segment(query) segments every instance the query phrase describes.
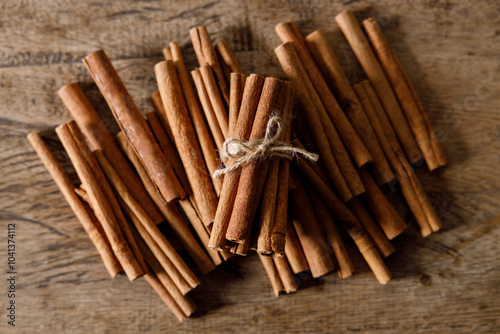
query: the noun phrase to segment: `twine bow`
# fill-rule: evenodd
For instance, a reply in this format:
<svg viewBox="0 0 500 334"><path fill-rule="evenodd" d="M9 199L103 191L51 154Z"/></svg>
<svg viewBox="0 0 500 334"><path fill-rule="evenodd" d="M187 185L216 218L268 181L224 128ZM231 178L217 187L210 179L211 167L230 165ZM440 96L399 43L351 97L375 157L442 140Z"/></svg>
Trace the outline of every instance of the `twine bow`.
<svg viewBox="0 0 500 334"><path fill-rule="evenodd" d="M218 169L214 172L213 177L217 177L230 172L239 168L245 164L253 160L271 158L275 158L291 160L294 156L299 155L312 161L317 161L320 155L312 153L300 148L295 147L289 143L283 142L279 140L283 130L283 122L280 116L271 116L267 124L264 138L247 141L240 140L236 138L229 138L224 142L223 147L220 153L220 159L224 165L230 159L233 161L233 165ZM273 135L273 127L276 127L276 131Z"/></svg>

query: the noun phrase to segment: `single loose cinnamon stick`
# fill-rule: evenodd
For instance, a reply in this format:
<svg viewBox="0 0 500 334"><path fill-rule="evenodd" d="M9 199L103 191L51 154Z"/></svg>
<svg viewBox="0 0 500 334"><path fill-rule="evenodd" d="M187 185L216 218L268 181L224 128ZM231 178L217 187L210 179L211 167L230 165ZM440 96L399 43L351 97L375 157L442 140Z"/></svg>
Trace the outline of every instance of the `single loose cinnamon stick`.
<svg viewBox="0 0 500 334"><path fill-rule="evenodd" d="M408 77L390 44L384 35L379 24L374 17L363 20L363 26L372 43L373 47L384 70L391 84L405 114L423 156L430 170L434 170L443 164L438 157L444 157L441 150L438 142L434 140L435 136L432 127L428 127L427 116L421 105L417 101L418 99L413 88L407 79ZM438 147L438 154L434 151L434 147Z"/></svg>
<svg viewBox="0 0 500 334"><path fill-rule="evenodd" d="M225 135L220 126L214 109L211 103L209 95L199 69L196 69L190 72L196 87L201 104L206 118L216 145L219 151L222 151L225 139Z"/></svg>
<svg viewBox="0 0 500 334"><path fill-rule="evenodd" d="M99 222L92 211L83 203L73 191L73 185L67 174L51 152L49 148L42 139L38 132L34 131L26 136L32 146L45 166L77 218L87 233L89 237L99 253L106 268L112 278L116 277L123 269L115 255L105 234L100 232L101 227Z"/></svg>
<svg viewBox="0 0 500 334"><path fill-rule="evenodd" d="M125 153L136 169L149 194L158 207L168 223L172 228L174 232L198 267L203 274L205 274L213 270L213 264L204 252L191 232L191 231L183 219L179 210L176 206L165 204L161 199L152 182L143 167L139 159L133 150L125 135L122 132L117 135L117 140L124 153ZM206 244L200 235L200 239L206 248ZM179 202L181 203L187 199L184 199ZM187 214L189 220L191 221L190 216ZM195 227L195 222L191 224Z"/></svg>
<svg viewBox="0 0 500 334"><path fill-rule="evenodd" d="M198 206L203 223L207 226L213 223L218 201L205 165L194 129L190 120L173 62L167 61L158 63L155 67L155 72L161 96L169 122L172 127L176 146L182 161L194 194L194 198Z"/></svg>
<svg viewBox="0 0 500 334"><path fill-rule="evenodd" d="M210 100L210 102L217 118L217 121L225 139L229 138L228 137L228 114L218 90L211 68L212 67L206 66L201 66L199 70L201 75Z"/></svg>
<svg viewBox="0 0 500 334"><path fill-rule="evenodd" d="M285 251L286 257L288 260L291 268L295 274L309 270L309 267L296 233L292 223L290 219L288 219L287 224L286 238Z"/></svg>
<svg viewBox="0 0 500 334"><path fill-rule="evenodd" d="M237 124L239 111L241 107L247 76L243 74L233 72L230 76L230 94L229 117L229 126L228 133L230 137L232 137Z"/></svg>
<svg viewBox="0 0 500 334"><path fill-rule="evenodd" d="M408 123L399 105L396 97L379 63L363 33L359 24L351 11L344 11L335 17L337 22L354 52L370 81L373 85L388 115L406 154L412 163L418 162L422 157L421 153L415 141Z"/></svg>
<svg viewBox="0 0 500 334"><path fill-rule="evenodd" d="M145 114L149 125L160 147L174 170L174 171L182 185L182 186L188 195L192 195L192 190L181 160L177 151L174 145L168 137L168 136L162 125L156 112L150 112Z"/></svg>
<svg viewBox="0 0 500 334"><path fill-rule="evenodd" d="M68 122L56 128L56 131L75 168L77 173L89 196L90 204L94 211L104 230L112 248L117 258L131 281L136 279L144 274L144 272L121 231L116 217L94 173L87 162L86 155L90 155L90 150L87 145L87 150L81 151L83 145L78 144L73 132Z"/></svg>
<svg viewBox="0 0 500 334"><path fill-rule="evenodd" d="M192 123L194 128L210 175L212 175L219 166L219 162L217 154L209 132L204 120L192 86L190 80L182 55L180 48L177 42L171 42L170 46L176 70ZM219 181L211 179L213 183L218 183Z"/></svg>
<svg viewBox="0 0 500 334"><path fill-rule="evenodd" d="M226 233L233 209L241 174L240 171L233 171L225 174L223 185L210 240L209 247L220 250L224 249L226 245ZM241 106L238 113L237 124L232 136L241 140L246 140L249 138L256 111L264 82L264 77L255 74L251 74L246 81ZM233 162L228 162L229 166Z"/></svg>
<svg viewBox="0 0 500 334"><path fill-rule="evenodd" d="M385 119L385 123L389 122L383 113L378 109L383 107L376 104L379 100L375 100L376 96L371 96L375 99L372 100L366 89L370 90L369 82L363 82L354 86L355 91L363 105L381 145L388 160L396 174L401 185L402 193L420 228L422 236L426 236L433 232L411 182L409 181L408 176L397 155L402 155L401 149L398 149L397 139L391 129L386 127L389 124L382 125L381 120ZM376 105L377 110L374 109Z"/></svg>
<svg viewBox="0 0 500 334"><path fill-rule="evenodd" d="M119 197L142 225L147 232L169 259L189 285L194 288L200 284L200 282L170 244L165 237L151 220L142 207L141 208L128 191L125 185L111 165L100 150L96 150L94 153L101 167L109 181L110 181Z"/></svg>
<svg viewBox="0 0 500 334"><path fill-rule="evenodd" d="M86 66L107 102L120 126L127 136L161 195L164 200L168 203L184 197L185 193L181 185L174 172L157 143L155 142L154 137L141 114L124 85L109 59L102 49L90 54L83 59Z"/></svg>
<svg viewBox="0 0 500 334"><path fill-rule="evenodd" d="M388 239L393 239L404 231L407 227L405 223L385 196L367 171L361 168L358 172L365 186L366 191L363 195L365 199L366 199L371 210Z"/></svg>
<svg viewBox="0 0 500 334"><path fill-rule="evenodd" d="M229 45L226 41L222 41L215 44L215 49L218 56L221 66L226 78L226 82L231 83L231 73L244 74L232 51Z"/></svg>
<svg viewBox="0 0 500 334"><path fill-rule="evenodd" d="M173 60L172 53L170 47L166 46L167 47L163 48L162 52L164 56L165 60L169 60L171 61Z"/></svg>
<svg viewBox="0 0 500 334"><path fill-rule="evenodd" d="M327 239L332 249L339 277L342 278L346 278L352 276L354 272L354 267L339 233L334 220L326 205L313 187L309 185L307 189L310 199L315 211L318 220L322 228L325 232Z"/></svg>
<svg viewBox="0 0 500 334"><path fill-rule="evenodd" d="M163 219L159 211L147 193L139 178L130 165L118 147L101 119L77 83L71 83L60 88L58 94L89 141L94 149L101 149L113 166L118 172L121 178L127 180L127 187L134 197L139 203L149 214L152 220L156 223L160 223Z"/></svg>
<svg viewBox="0 0 500 334"><path fill-rule="evenodd" d="M329 86L338 100L350 122L360 137L373 158L373 161L370 167L373 171L378 184L384 184L394 180L394 175L366 115L366 114L333 50L324 33L322 30L317 30L305 37L306 44L320 70Z"/></svg>
<svg viewBox="0 0 500 334"><path fill-rule="evenodd" d="M252 161L242 167L241 175L231 217L226 234L226 239L238 243L243 243L246 239L253 222L257 208L257 204L260 198L258 193L263 185L270 163L269 158L259 162ZM279 117L282 115L290 97L289 83L275 78L270 77L265 80L252 128L250 136L250 140L260 139L265 135L267 124L272 113L276 113Z"/></svg>
<svg viewBox="0 0 500 334"><path fill-rule="evenodd" d="M192 28L189 32L193 47L199 63L200 67L207 65L211 67L214 72L217 79L217 83L222 94L226 102L229 103L229 89L225 81L225 78L216 53L208 33L205 26L199 26L201 27Z"/></svg>
<svg viewBox="0 0 500 334"><path fill-rule="evenodd" d="M344 201L348 201L354 195L358 195L364 192L364 188L341 141L335 128L327 115L324 107L308 76L306 71L294 49L293 45L288 42L274 49L276 54L286 75L293 85L296 90L297 97L303 107L307 122L319 151L320 155L329 177L336 187Z"/></svg>
<svg viewBox="0 0 500 334"><path fill-rule="evenodd" d="M283 284L284 289L287 294L297 291L298 288L293 276L293 275L286 257L280 257L276 258L273 258L273 260L281 280Z"/></svg>
<svg viewBox="0 0 500 334"><path fill-rule="evenodd" d="M304 67L307 68L307 74L312 82L328 113L343 141L358 166L361 166L373 160L371 155L343 112L329 88L314 61L309 51L305 46L304 40L297 28L293 22L279 23L275 28L275 30L283 43L290 42L293 46Z"/></svg>
<svg viewBox="0 0 500 334"><path fill-rule="evenodd" d="M312 205L305 188L301 180L297 176L292 174L296 188L290 192L290 206L292 221L303 249L306 258L310 268L312 276L316 278L324 275L334 270L335 268L327 248L326 242L319 227L319 224Z"/></svg>
<svg viewBox="0 0 500 334"><path fill-rule="evenodd" d="M273 289L275 297L278 297L280 292L284 290L283 284L281 280L280 276L276 268L276 266L272 258L267 257L259 254L259 257L264 267L271 282Z"/></svg>

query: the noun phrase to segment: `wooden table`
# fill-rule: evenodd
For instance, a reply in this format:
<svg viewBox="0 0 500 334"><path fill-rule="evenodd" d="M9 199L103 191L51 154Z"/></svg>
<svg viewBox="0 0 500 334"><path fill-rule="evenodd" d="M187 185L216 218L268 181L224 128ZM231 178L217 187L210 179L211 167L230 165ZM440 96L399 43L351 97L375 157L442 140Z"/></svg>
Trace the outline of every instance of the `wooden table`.
<svg viewBox="0 0 500 334"><path fill-rule="evenodd" d="M325 332L402 333L426 332L441 333L500 332L500 219L492 219L500 213L500 17L500 4L496 1L379 1L349 1L334 3L324 0L302 1L180 1L176 2L142 1L35 1L7 0L2 2L0 21L0 109L1 145L0 204L2 264L0 304L2 311L0 331L17 333L260 332L264 333L317 331ZM420 166L418 173L444 225L441 231L425 239L418 235L413 220L404 205L398 208L412 227L393 242L399 251L385 261L395 278L386 286L379 285L351 243L347 244L355 262L356 276L342 281L334 273L315 280L306 275L299 277L300 290L293 295L273 297L270 283L257 257L236 258L201 280L203 285L191 294L200 308L194 317L180 324L143 279L131 284L124 276L111 281L94 248L25 138L31 130L46 130L49 135L57 125L71 118L55 92L64 84L79 80L101 113L108 113L81 61L82 57L98 48L105 48L141 110L150 110L149 98L156 88L152 66L161 59L161 50L170 40L178 40L187 56L188 69L196 65L187 30L196 25L206 25L213 39L227 39L246 73L282 74L272 49L280 43L273 26L284 20L294 19L303 33L324 29L354 82L361 79L358 66L334 20L334 14L352 8L360 18L376 15L413 81L436 129L444 134L443 148L449 159L447 166L433 173ZM18 286L16 298L17 314L15 331L7 325L6 245L7 223L16 223Z"/></svg>

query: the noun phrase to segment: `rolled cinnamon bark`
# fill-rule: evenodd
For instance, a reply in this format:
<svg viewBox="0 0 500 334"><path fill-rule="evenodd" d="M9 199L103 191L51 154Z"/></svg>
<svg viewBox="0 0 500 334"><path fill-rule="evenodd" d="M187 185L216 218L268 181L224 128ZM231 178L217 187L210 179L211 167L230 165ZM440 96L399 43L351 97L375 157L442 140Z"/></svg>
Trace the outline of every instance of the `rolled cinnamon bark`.
<svg viewBox="0 0 500 334"><path fill-rule="evenodd" d="M162 52L164 56L165 60L173 60L173 59L170 47L166 46L168 47L165 47L162 51Z"/></svg>
<svg viewBox="0 0 500 334"><path fill-rule="evenodd" d="M74 166L77 173L89 196L90 204L103 228L115 254L130 280L132 281L145 274L144 273L129 244L126 240L120 228L119 223L102 187L100 181L94 174L103 171L92 169L89 165L87 159L91 154L89 148L85 146L83 134L76 139L74 129L77 125L73 121L64 124L56 128L57 133ZM77 143L78 139L83 142ZM100 178L105 181L104 177ZM73 127L69 126L73 123Z"/></svg>
<svg viewBox="0 0 500 334"><path fill-rule="evenodd" d="M351 154L358 167L374 160L371 155L343 112L320 72L305 44L304 39L293 22L279 23L275 28L275 30L283 43L290 42L293 46L304 67L307 68L307 73L329 116L333 122L337 131L338 131L343 142Z"/></svg>
<svg viewBox="0 0 500 334"><path fill-rule="evenodd" d="M228 137L228 130L229 126L228 117L228 113L221 97L212 72L211 67L207 66L201 66L199 70L203 80L206 89L208 94L209 99L216 116L217 121L225 139L229 138Z"/></svg>
<svg viewBox="0 0 500 334"><path fill-rule="evenodd" d="M199 69L194 69L196 70L191 71L191 75L195 84L196 89L206 118L216 145L219 151L222 151L225 138L224 132L222 130L218 121L216 113L213 107L206 87Z"/></svg>
<svg viewBox="0 0 500 334"><path fill-rule="evenodd" d="M388 239L393 239L404 231L407 227L405 223L385 196L367 171L361 168L358 172L365 186L366 191L363 195L367 202L372 212Z"/></svg>
<svg viewBox="0 0 500 334"><path fill-rule="evenodd" d="M32 131L27 137L30 143L45 166L77 218L87 233L89 237L99 253L104 264L109 273L112 278L116 277L123 269L115 255L105 234L101 232L102 228L99 222L92 211L80 200L73 190L74 187L69 177L52 153L37 131Z"/></svg>
<svg viewBox="0 0 500 334"><path fill-rule="evenodd" d="M286 257L279 257L277 258L273 258L274 263L284 287L284 291L288 294L295 292L298 288Z"/></svg>
<svg viewBox="0 0 500 334"><path fill-rule="evenodd" d="M172 311L179 321L183 321L186 317L184 313L176 303L174 299L166 289L157 276L153 271L150 271L145 277L147 281L150 285L160 297L169 308Z"/></svg>
<svg viewBox="0 0 500 334"><path fill-rule="evenodd" d="M226 82L231 83L231 73L244 74L232 51L229 45L226 41L222 41L215 44L215 49L217 54L223 71L226 78ZM231 91L231 86L230 89Z"/></svg>
<svg viewBox="0 0 500 334"><path fill-rule="evenodd" d="M309 267L296 233L292 223L290 219L288 219L287 224L286 239L285 250L286 258L288 259L290 266L292 270L295 274L309 270Z"/></svg>
<svg viewBox="0 0 500 334"><path fill-rule="evenodd" d="M303 183L296 175L292 174L294 182L296 188L290 192L290 210L291 218L302 247L313 277L320 277L336 269L331 258L325 241L312 205Z"/></svg>
<svg viewBox="0 0 500 334"><path fill-rule="evenodd" d="M253 222L257 208L257 204L260 198L258 193L264 182L268 171L270 162L268 158L258 163L253 161L243 166L242 169L237 192L231 217L226 233L226 239L238 243L243 243L246 239ZM267 124L272 113L276 113L279 117L282 115L290 97L289 83L269 76L265 80L257 109L250 136L250 140L260 139L265 135Z"/></svg>
<svg viewBox="0 0 500 334"><path fill-rule="evenodd" d="M271 282L273 289L275 297L278 297L280 292L284 290L283 284L281 280L280 276L276 268L276 266L272 258L267 257L259 254L259 257L262 263Z"/></svg>
<svg viewBox="0 0 500 334"><path fill-rule="evenodd" d="M158 63L155 67L155 72L161 96L169 122L172 127L176 146L182 161L192 188L195 200L198 206L203 223L207 226L213 223L218 201L205 165L194 129L190 120L173 62L166 61Z"/></svg>
<svg viewBox="0 0 500 334"><path fill-rule="evenodd" d="M363 26L372 43L373 47L384 70L391 84L405 114L417 142L429 169L433 170L445 164L446 160L432 128L428 120L428 116L423 108L409 79L393 49L381 30L381 28L374 17L362 21Z"/></svg>
<svg viewBox="0 0 500 334"><path fill-rule="evenodd" d="M286 75L293 85L296 90L297 97L303 107L307 122L319 151L321 158L329 177L336 187L344 201L347 201L354 196L361 194L364 190L360 180L336 130L328 116L323 105L308 76L306 71L294 49L293 45L288 42L274 49L276 54Z"/></svg>
<svg viewBox="0 0 500 334"><path fill-rule="evenodd" d="M338 274L340 278L346 278L352 276L354 272L354 267L339 233L334 220L329 210L321 198L311 185L308 185L307 190L316 215L321 227L325 232L326 236L334 255L334 263L337 269Z"/></svg>
<svg viewBox="0 0 500 334"><path fill-rule="evenodd" d="M237 125L238 116L242 101L247 77L245 74L236 73L232 72L230 76L230 94L229 117L229 124L228 133L229 137L232 137Z"/></svg>
<svg viewBox="0 0 500 334"><path fill-rule="evenodd" d="M142 226L152 239L158 245L162 252L166 255L188 284L193 288L199 285L199 281L158 228L151 220L142 207L141 208L128 191L125 185L111 165L100 150L97 150L93 152L107 178L113 186L120 199L124 202L127 208ZM136 227L142 236L141 230Z"/></svg>
<svg viewBox="0 0 500 334"><path fill-rule="evenodd" d="M139 110L135 104L109 59L102 49L90 54L84 58L84 63L92 76L111 109L119 125L127 136L161 195L167 203L172 202L184 197L185 193L172 168L162 152Z"/></svg>
<svg viewBox="0 0 500 334"><path fill-rule="evenodd" d="M222 189L210 239L209 246L214 249L223 250L226 245L226 234L233 209L241 174L240 171L233 171L225 174ZM262 89L264 82L264 77L255 74L251 74L246 81L240 109L239 109L236 126L232 136L241 140L245 140L249 138ZM233 163L228 161L228 165Z"/></svg>
<svg viewBox="0 0 500 334"><path fill-rule="evenodd" d="M222 94L226 102L229 103L229 89L227 83L225 82L225 78L216 53L208 33L205 26L201 26L193 28L189 31L190 36L196 56L198 60L200 67L207 65L211 67L214 72L217 79L217 83Z"/></svg>
<svg viewBox="0 0 500 334"><path fill-rule="evenodd" d="M412 163L418 162L422 157L421 153L415 141L408 123L399 105L396 97L379 63L363 33L359 24L351 11L344 11L335 17L337 22L354 52L370 81L373 85L388 115L406 154Z"/></svg>
<svg viewBox="0 0 500 334"><path fill-rule="evenodd" d="M117 135L117 141L123 151L127 156L136 169L146 189L168 223L171 227L179 240L185 248L202 273L205 274L213 270L213 266L212 262L204 252L193 235L183 218L178 208L173 205L168 205L162 201L152 182L143 167L139 159L133 150L126 137L122 132ZM203 238L199 237L203 244L205 246ZM179 201L182 203L186 199Z"/></svg>
<svg viewBox="0 0 500 334"><path fill-rule="evenodd" d="M391 169L363 108L354 91L331 46L322 30L317 30L305 37L306 44L321 72L355 130L360 137L373 158L373 162L370 166L374 174L376 180L379 185L387 183L394 180L395 176Z"/></svg>

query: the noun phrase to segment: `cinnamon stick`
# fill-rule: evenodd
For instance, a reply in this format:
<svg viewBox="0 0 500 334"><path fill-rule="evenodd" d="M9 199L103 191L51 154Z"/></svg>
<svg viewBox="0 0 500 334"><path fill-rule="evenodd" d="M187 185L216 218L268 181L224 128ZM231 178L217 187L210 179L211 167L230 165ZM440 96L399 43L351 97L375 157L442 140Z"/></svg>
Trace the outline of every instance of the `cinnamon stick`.
<svg viewBox="0 0 500 334"><path fill-rule="evenodd" d="M103 171L93 169L88 165L87 157L90 156L90 149L81 143L77 143L78 139L85 140L80 138L75 138L75 133L70 125L71 124L77 125L73 121L62 125L56 128L56 132L69 156L82 183L87 191L90 200L90 204L103 228L110 243L111 247L130 280L132 281L143 275L144 273L129 244L126 240L121 230L114 212L99 182L94 173Z"/></svg>
<svg viewBox="0 0 500 334"><path fill-rule="evenodd" d="M314 59L325 79L352 125L370 153L373 159L373 161L370 167L373 171L377 184L381 185L394 180L394 174L391 169L363 108L354 91L331 46L322 30L317 30L305 37L306 44Z"/></svg>
<svg viewBox="0 0 500 334"><path fill-rule="evenodd" d="M128 137L131 143L141 160L146 170L156 186L162 197L167 203L172 202L184 197L185 193L173 170L157 143L155 142L154 137L141 114L124 85L109 59L102 49L90 54L84 58L84 63L105 98L121 128Z"/></svg>
<svg viewBox="0 0 500 334"><path fill-rule="evenodd" d="M301 180L297 176L292 174L296 188L290 192L290 210L292 221L301 244L313 277L320 277L334 270L335 268L328 251L326 243L319 227L319 223L315 214L314 209L304 186Z"/></svg>
<svg viewBox="0 0 500 334"><path fill-rule="evenodd" d="M229 224L226 233L226 239L238 243L243 243L246 239L253 222L259 200L258 194L267 174L270 162L268 158L258 163L251 162L243 166L239 182L233 210ZM250 136L250 140L254 140L263 137L266 131L266 127L270 116L273 112L280 116L282 115L290 97L289 83L275 78L270 77L265 79ZM258 182L260 177L261 182Z"/></svg>
<svg viewBox="0 0 500 334"><path fill-rule="evenodd" d="M165 204L161 199L152 182L143 167L139 159L134 152L125 135L122 132L117 135L117 141L124 153L125 153L136 169L149 194L158 207L168 223L172 228L174 232L202 273L205 274L213 270L213 265L196 240L184 220L179 210L176 206ZM201 236L199 237L205 247L206 244ZM187 199L180 200L181 203ZM191 224L195 227L195 222ZM187 215L190 220L189 214Z"/></svg>
<svg viewBox="0 0 500 334"><path fill-rule="evenodd" d="M407 75L394 51L382 31L375 18L372 17L363 21L363 26L371 42L381 64L391 84L405 114L423 156L430 170L433 170L445 164L446 162L440 146L436 139L434 132L428 121L428 117L426 113L423 109L414 89L409 80Z"/></svg>
<svg viewBox="0 0 500 334"><path fill-rule="evenodd" d="M241 174L240 171L233 171L225 174L223 185L210 240L209 247L214 249L223 250L226 245L226 236L227 228L229 224L234 205ZM231 136L241 140L246 140L249 138L262 89L264 82L264 77L255 74L251 74L246 81L241 104L238 114L236 126ZM232 162L228 162L228 166L232 164Z"/></svg>
<svg viewBox="0 0 500 334"><path fill-rule="evenodd" d="M155 64L155 72L161 96L169 122L172 127L176 146L182 161L192 188L195 200L198 206L203 223L207 226L213 222L218 201L205 165L194 129L190 120L175 69L174 62L166 61Z"/></svg>
<svg viewBox="0 0 500 334"><path fill-rule="evenodd" d="M171 60L172 62L173 58L172 53L170 47L167 46L163 48L162 52L164 56L165 60Z"/></svg>
<svg viewBox="0 0 500 334"><path fill-rule="evenodd" d="M145 277L150 285L175 315L179 321L183 321L186 317L186 316L183 312L175 302L175 301L160 281L154 272L150 271Z"/></svg>
<svg viewBox="0 0 500 334"><path fill-rule="evenodd" d="M187 71L185 65L180 48L177 42L171 42L170 47L179 80L185 100L187 108L201 148L208 171L212 175L219 166L219 162L217 154L209 132L205 122L198 103ZM215 185L220 181L211 179ZM221 182L217 187L221 188Z"/></svg>
<svg viewBox="0 0 500 334"><path fill-rule="evenodd" d="M404 231L407 227L405 223L385 196L367 171L361 168L358 172L365 186L366 190L365 194L363 195L367 202L372 212L388 239L393 239Z"/></svg>
<svg viewBox="0 0 500 334"><path fill-rule="evenodd" d="M207 91L210 102L217 118L217 121L225 139L229 138L228 137L228 114L221 97L210 66L201 66L199 70L203 80L205 87Z"/></svg>
<svg viewBox="0 0 500 334"><path fill-rule="evenodd" d="M293 85L296 90L297 97L302 105L306 120L319 150L320 155L329 177L336 187L344 201L348 201L352 197L364 192L364 188L341 141L335 128L326 114L325 109L306 72L292 44L285 43L275 49L276 54L286 75Z"/></svg>
<svg viewBox="0 0 500 334"><path fill-rule="evenodd" d="M104 233L100 232L102 228L99 222L92 211L83 203L73 191L73 185L69 177L51 152L49 148L38 133L39 132L33 131L27 137L30 143L45 166L77 218L87 233L89 237L99 253L104 264L109 273L112 278L116 277L123 269L118 260L114 254L109 241Z"/></svg>
<svg viewBox="0 0 500 334"><path fill-rule="evenodd" d="M138 202L149 214L152 220L158 224L163 220L161 214L147 193L139 178L127 161L101 119L77 83L71 83L60 88L58 94L68 109L82 131L91 144L94 149L101 149L113 166L118 172L121 178L127 180L127 187L131 193Z"/></svg>
<svg viewBox="0 0 500 334"><path fill-rule="evenodd" d="M399 105L396 97L376 57L370 47L356 19L351 11L344 11L335 17L337 22L354 52L370 81L373 85L388 115L406 154L412 163L418 162L422 157L421 153L411 132L410 127Z"/></svg>
<svg viewBox="0 0 500 334"><path fill-rule="evenodd" d="M340 278L346 278L352 276L354 272L354 267L339 233L334 220L326 205L313 187L309 185L307 190L316 215L321 227L325 232L328 241L333 252L334 260L337 271Z"/></svg>
<svg viewBox="0 0 500 334"><path fill-rule="evenodd" d="M216 145L219 151L222 151L225 138L224 133L221 128L217 118L216 113L211 103L209 95L201 74L200 69L196 69L190 72L196 87L201 104L206 118Z"/></svg>
<svg viewBox="0 0 500 334"><path fill-rule="evenodd" d="M230 75L230 95L229 116L229 121L228 136L232 137L237 125L238 118L238 114L241 107L247 76L243 74L233 72Z"/></svg>
<svg viewBox="0 0 500 334"><path fill-rule="evenodd" d="M262 263L271 282L273 289L275 297L278 297L280 292L284 290L283 284L281 280L280 276L276 268L276 266L272 258L266 257L262 255L259 254L259 257Z"/></svg>
<svg viewBox="0 0 500 334"><path fill-rule="evenodd" d="M231 82L231 73L243 74L242 70L234 55L234 54L229 45L226 41L221 41L215 44L215 50L219 58L219 60L227 82Z"/></svg>
<svg viewBox="0 0 500 334"><path fill-rule="evenodd" d="M363 165L373 160L371 155L343 112L320 72L306 46L303 38L293 22L279 23L275 28L275 30L283 43L290 42L293 46L304 67L307 68L307 74L310 79L326 110L342 140L351 154L358 167Z"/></svg>
<svg viewBox="0 0 500 334"><path fill-rule="evenodd" d="M198 60L200 67L207 65L211 67L215 74L219 88L226 102L229 103L229 90L225 81L224 74L222 70L216 53L208 33L205 26L201 26L193 28L189 31L190 36L196 56Z"/></svg>
<svg viewBox="0 0 500 334"><path fill-rule="evenodd" d="M297 291L298 288L286 257L279 257L277 258L273 258L273 260L281 280L283 284L284 291L288 294Z"/></svg>
<svg viewBox="0 0 500 334"><path fill-rule="evenodd" d="M182 276L187 283L193 288L199 285L199 281L168 241L158 228L151 220L143 208L139 206L137 202L133 198L128 191L125 185L111 165L100 150L93 151L99 163L107 178L113 186L120 199L125 203L126 211L130 211L132 214L142 226L141 230L136 226L139 232L143 235L141 232L142 228L146 231L151 238L158 246L161 250L169 259Z"/></svg>
<svg viewBox="0 0 500 334"><path fill-rule="evenodd" d="M290 266L292 270L295 274L309 270L309 267L296 233L292 223L290 219L288 219L287 224L286 239L285 250L286 258L288 259Z"/></svg>

